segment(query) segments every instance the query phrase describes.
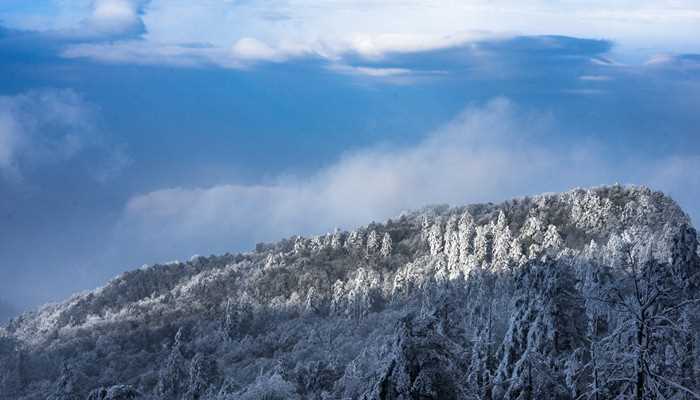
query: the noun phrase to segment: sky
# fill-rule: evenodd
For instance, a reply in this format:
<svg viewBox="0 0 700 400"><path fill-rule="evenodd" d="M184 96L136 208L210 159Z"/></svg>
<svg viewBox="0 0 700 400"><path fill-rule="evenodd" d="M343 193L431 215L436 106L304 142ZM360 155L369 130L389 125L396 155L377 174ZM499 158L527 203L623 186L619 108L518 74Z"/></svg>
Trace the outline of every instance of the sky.
<svg viewBox="0 0 700 400"><path fill-rule="evenodd" d="M356 227L429 204L465 204L614 183L647 185L672 195L696 223L700 218L700 4L695 0L439 1L159 0L5 0L0 3L0 319L101 286L119 273L148 264L252 249L256 243Z"/></svg>

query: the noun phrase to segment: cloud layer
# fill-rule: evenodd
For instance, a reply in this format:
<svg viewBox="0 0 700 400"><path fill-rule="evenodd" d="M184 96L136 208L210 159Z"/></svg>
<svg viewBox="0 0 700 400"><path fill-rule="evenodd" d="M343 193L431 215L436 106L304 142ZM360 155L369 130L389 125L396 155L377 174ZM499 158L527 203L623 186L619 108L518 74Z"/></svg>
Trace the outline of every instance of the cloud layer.
<svg viewBox="0 0 700 400"><path fill-rule="evenodd" d="M127 244L123 239L152 244L148 259L154 261L167 256L249 249L254 242L273 240L295 234L323 233L336 227L348 228L399 215L400 211L438 203L462 204L503 200L511 197L582 186L628 182L652 184L657 188L686 193L681 187L699 180L697 172L700 160L684 158L656 161L647 168L623 157L614 165L604 161L597 145L570 142L565 146L546 144L562 128L551 115L520 109L509 100L500 98L479 107L469 106L452 121L429 135L417 145L403 148L378 147L352 153L312 176L299 179L281 178L271 184L250 186L231 184L202 188L168 188L133 197L128 203L117 231L119 246L140 248L144 246Z"/></svg>
<svg viewBox="0 0 700 400"><path fill-rule="evenodd" d="M556 34L571 36L602 38L615 41L631 57L646 58L662 50L680 54L700 52L700 45L687 39L700 35L700 7L693 1L624 1L613 4L603 1L558 3L543 0L525 3L510 0L457 2L411 1L394 2L372 1L357 3L341 0L318 3L305 0L277 0L264 2L157 0L95 0L90 2L58 2L51 10L54 15L38 13L25 21L11 13L0 17L11 22L13 28L45 31L69 39L61 54L69 58L86 58L108 63L159 64L183 66L212 65L228 68L247 68L258 62L282 62L302 57L322 59L341 65L347 57L379 61L397 54L425 52L464 47L480 41L511 37ZM47 31L41 27L51 20L63 21L52 23L53 29Z"/></svg>

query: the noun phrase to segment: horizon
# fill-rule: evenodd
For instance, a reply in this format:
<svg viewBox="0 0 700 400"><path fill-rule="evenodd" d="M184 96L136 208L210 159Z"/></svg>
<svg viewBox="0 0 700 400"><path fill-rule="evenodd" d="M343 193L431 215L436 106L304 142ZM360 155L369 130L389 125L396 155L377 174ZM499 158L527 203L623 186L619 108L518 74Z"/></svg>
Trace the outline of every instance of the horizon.
<svg viewBox="0 0 700 400"><path fill-rule="evenodd" d="M466 205L624 182L665 192L695 221L700 221L700 49L700 5L690 1L624 1L614 5L600 1L557 4L541 0L524 3L507 0L446 5L430 2L369 2L360 7L351 2L255 1L77 0L5 1L0 7L0 255L0 324L8 317L105 284L109 278L135 267L203 254L234 253L254 248L255 243L358 227L431 204Z"/></svg>

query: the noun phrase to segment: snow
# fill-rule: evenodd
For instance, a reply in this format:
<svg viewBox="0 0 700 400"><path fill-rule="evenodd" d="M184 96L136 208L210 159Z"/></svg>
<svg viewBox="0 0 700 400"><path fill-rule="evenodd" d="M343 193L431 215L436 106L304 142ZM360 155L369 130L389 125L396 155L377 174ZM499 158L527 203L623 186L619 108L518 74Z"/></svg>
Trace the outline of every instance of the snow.
<svg viewBox="0 0 700 400"><path fill-rule="evenodd" d="M389 399L436 398L456 399L577 398L696 398L700 388L700 260L696 234L682 210L664 195L645 188L612 186L525 198L497 204L427 208L381 224L311 238L293 237L243 254L193 258L187 263L154 265L120 275L103 287L16 318L0 334L0 400L37 398L108 400L139 399Z"/></svg>

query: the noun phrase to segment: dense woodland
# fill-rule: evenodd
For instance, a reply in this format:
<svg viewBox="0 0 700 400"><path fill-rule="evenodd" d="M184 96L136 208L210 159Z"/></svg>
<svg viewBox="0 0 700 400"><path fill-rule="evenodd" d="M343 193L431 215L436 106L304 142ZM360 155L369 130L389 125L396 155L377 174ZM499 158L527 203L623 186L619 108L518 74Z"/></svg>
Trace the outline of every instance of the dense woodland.
<svg viewBox="0 0 700 400"><path fill-rule="evenodd" d="M123 274L101 288L17 317L0 330L0 399L103 400L148 399L202 400L343 399L382 400L438 399L700 399L700 259L696 234L684 212L668 197L645 188L614 186L517 199L498 204L431 207L349 232L338 231L310 238L294 237L272 244L261 244L250 253L195 258L188 262L151 266Z"/></svg>

